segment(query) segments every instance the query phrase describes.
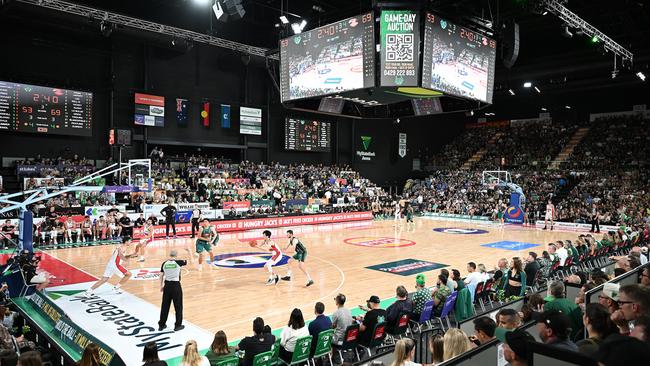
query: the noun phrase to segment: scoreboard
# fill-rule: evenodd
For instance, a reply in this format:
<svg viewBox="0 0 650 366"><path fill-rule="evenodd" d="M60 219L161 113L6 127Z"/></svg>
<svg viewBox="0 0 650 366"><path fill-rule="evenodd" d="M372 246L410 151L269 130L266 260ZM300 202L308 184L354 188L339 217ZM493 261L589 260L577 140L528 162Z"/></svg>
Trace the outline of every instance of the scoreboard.
<svg viewBox="0 0 650 366"><path fill-rule="evenodd" d="M0 131L27 132L34 133L85 136L92 136L92 117L93 93L87 92L63 89L0 81Z"/></svg>
<svg viewBox="0 0 650 366"><path fill-rule="evenodd" d="M326 122L291 118L287 118L285 122L285 150L323 152L329 152L331 145L331 122Z"/></svg>
<svg viewBox="0 0 650 366"><path fill-rule="evenodd" d="M282 102L298 99L327 95L374 86L375 62L374 20L372 13L366 13L353 17L284 39L280 40L280 72L281 98Z"/></svg>
<svg viewBox="0 0 650 366"><path fill-rule="evenodd" d="M478 100L491 104L494 84L494 72L496 56L496 41L486 36L454 23L435 14L427 13L425 20L425 30L423 50L422 87L441 91L451 95Z"/></svg>

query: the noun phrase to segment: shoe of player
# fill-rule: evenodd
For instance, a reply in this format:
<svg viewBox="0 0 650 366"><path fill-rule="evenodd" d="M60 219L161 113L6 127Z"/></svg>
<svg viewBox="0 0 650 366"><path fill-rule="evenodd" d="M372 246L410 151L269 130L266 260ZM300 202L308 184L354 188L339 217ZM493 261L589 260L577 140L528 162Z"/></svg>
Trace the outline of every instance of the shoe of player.
<svg viewBox="0 0 650 366"><path fill-rule="evenodd" d="M308 287L314 284L314 281L313 280L309 280L307 284L306 283L306 287Z"/></svg>
<svg viewBox="0 0 650 366"><path fill-rule="evenodd" d="M168 236L165 237L166 241L167 240L171 238Z"/></svg>
<svg viewBox="0 0 650 366"><path fill-rule="evenodd" d="M140 262L144 262L145 260L145 258L143 257L141 257L136 261Z"/></svg>
<svg viewBox="0 0 650 366"><path fill-rule="evenodd" d="M272 284L276 285L277 285L277 284L280 280L280 279L279 275L276 275L274 279L274 283Z"/></svg>
<svg viewBox="0 0 650 366"><path fill-rule="evenodd" d="M181 325L174 328L175 333L176 331L180 331L184 329L186 327L183 325Z"/></svg>
<svg viewBox="0 0 650 366"><path fill-rule="evenodd" d="M270 285L274 284L274 279L271 278L267 279L266 284L266 285Z"/></svg>
<svg viewBox="0 0 650 366"><path fill-rule="evenodd" d="M177 236L175 235L172 237L175 239L177 239Z"/></svg>
<svg viewBox="0 0 650 366"><path fill-rule="evenodd" d="M291 276L287 275L288 276L283 276L281 279L284 281L291 281Z"/></svg>
<svg viewBox="0 0 650 366"><path fill-rule="evenodd" d="M113 293L116 294L121 294L124 292L120 289L122 288L113 287Z"/></svg>

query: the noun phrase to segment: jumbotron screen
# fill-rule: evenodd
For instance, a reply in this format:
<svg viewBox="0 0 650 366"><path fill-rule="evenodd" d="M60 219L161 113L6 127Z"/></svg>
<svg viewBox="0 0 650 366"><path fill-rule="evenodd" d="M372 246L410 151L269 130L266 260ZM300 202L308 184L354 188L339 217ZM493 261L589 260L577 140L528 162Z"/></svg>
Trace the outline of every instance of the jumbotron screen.
<svg viewBox="0 0 650 366"><path fill-rule="evenodd" d="M374 19L370 12L280 40L280 66L281 98L283 102L297 99L315 97L374 86L374 56L375 52L374 31Z"/></svg>
<svg viewBox="0 0 650 366"><path fill-rule="evenodd" d="M10 131L49 134L84 136L88 137L92 135L92 119L93 93L80 91L0 81L0 131Z"/></svg>
<svg viewBox="0 0 650 366"><path fill-rule="evenodd" d="M331 144L330 142L331 136L331 123L313 120L309 120L293 118L287 118L285 122L285 150L322 152L329 152Z"/></svg>
<svg viewBox="0 0 650 366"><path fill-rule="evenodd" d="M441 91L452 95L479 100L491 104L494 84L494 71L496 55L496 41L464 27L454 24L436 14L426 13L423 58L422 87Z"/></svg>

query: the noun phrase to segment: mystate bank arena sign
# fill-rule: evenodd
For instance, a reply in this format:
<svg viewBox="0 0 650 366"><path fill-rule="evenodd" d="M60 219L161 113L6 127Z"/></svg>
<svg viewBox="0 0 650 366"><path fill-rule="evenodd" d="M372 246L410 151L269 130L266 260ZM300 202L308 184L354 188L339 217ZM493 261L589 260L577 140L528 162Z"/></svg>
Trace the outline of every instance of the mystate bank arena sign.
<svg viewBox="0 0 650 366"><path fill-rule="evenodd" d="M372 160L376 155L377 154L373 151L369 151L370 145L371 147L372 137L370 136L361 136L362 148L362 150L357 150L355 155L359 156L361 161L372 161Z"/></svg>

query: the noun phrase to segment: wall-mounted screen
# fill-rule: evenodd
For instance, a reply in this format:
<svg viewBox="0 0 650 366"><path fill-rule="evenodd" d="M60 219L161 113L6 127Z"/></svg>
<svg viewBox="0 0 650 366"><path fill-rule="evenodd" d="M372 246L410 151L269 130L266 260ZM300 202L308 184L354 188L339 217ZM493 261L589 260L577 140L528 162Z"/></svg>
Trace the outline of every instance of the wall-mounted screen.
<svg viewBox="0 0 650 366"><path fill-rule="evenodd" d="M280 68L281 98L283 102L297 99L315 97L374 86L375 43L374 38L374 23L373 14L369 12L284 39L280 40Z"/></svg>
<svg viewBox="0 0 650 366"><path fill-rule="evenodd" d="M135 105L134 122L135 124L149 127L164 127L165 98L161 96L152 95L139 93L135 93Z"/></svg>
<svg viewBox="0 0 650 366"><path fill-rule="evenodd" d="M240 134L258 135L262 135L262 109L245 107L240 107Z"/></svg>
<svg viewBox="0 0 650 366"><path fill-rule="evenodd" d="M0 81L0 131L11 131L47 134L53 134L83 136L92 136L92 120L93 94L88 92Z"/></svg>
<svg viewBox="0 0 650 366"><path fill-rule="evenodd" d="M313 120L293 118L287 118L285 122L285 150L302 151L329 152L331 148L331 123Z"/></svg>
<svg viewBox="0 0 650 366"><path fill-rule="evenodd" d="M448 94L474 99L491 104L494 84L494 71L496 55L496 41L486 36L455 24L435 14L426 13L425 30L423 49L422 87L438 90Z"/></svg>

